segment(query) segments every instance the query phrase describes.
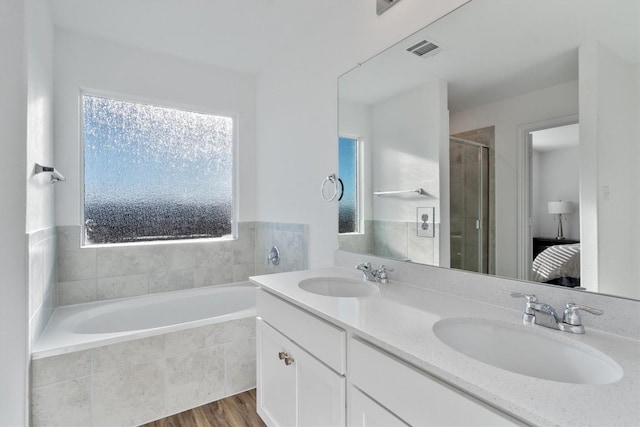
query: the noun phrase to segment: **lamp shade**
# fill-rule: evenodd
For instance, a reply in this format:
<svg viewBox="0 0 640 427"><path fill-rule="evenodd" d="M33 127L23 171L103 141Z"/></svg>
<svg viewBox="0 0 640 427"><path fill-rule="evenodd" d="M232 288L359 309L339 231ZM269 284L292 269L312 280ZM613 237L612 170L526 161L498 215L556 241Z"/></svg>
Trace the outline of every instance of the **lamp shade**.
<svg viewBox="0 0 640 427"><path fill-rule="evenodd" d="M571 202L563 201L553 201L548 203L548 214L568 214L573 212L573 206Z"/></svg>

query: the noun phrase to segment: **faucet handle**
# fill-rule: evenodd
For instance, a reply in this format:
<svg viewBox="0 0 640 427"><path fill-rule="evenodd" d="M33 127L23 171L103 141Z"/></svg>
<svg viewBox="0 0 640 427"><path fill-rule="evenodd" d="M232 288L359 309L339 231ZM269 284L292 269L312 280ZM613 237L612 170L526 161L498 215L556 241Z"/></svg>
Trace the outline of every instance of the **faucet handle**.
<svg viewBox="0 0 640 427"><path fill-rule="evenodd" d="M510 295L515 298L526 298L527 302L525 306L523 318L524 321L529 323L535 320L535 313L532 308L531 305L538 302L537 296L533 294L528 294L513 292L511 292Z"/></svg>
<svg viewBox="0 0 640 427"><path fill-rule="evenodd" d="M376 273L376 277L377 281L384 284L384 283L388 283L388 272L392 272L394 271L394 267L388 267L384 265L381 265L378 269Z"/></svg>
<svg viewBox="0 0 640 427"><path fill-rule="evenodd" d="M510 295L515 298L525 298L527 299L527 303L534 303L538 301L537 296L533 294L528 294L513 292L511 292Z"/></svg>
<svg viewBox="0 0 640 427"><path fill-rule="evenodd" d="M579 304L571 302L565 305L565 307L563 319L563 323L575 326L580 326L582 322L579 310L582 310L595 315L601 315L605 312L602 310Z"/></svg>

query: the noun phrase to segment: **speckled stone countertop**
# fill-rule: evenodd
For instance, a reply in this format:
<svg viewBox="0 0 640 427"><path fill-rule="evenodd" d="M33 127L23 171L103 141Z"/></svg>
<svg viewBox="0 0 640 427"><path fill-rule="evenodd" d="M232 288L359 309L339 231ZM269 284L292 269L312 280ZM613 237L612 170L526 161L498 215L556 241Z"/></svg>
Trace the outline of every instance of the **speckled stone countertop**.
<svg viewBox="0 0 640 427"><path fill-rule="evenodd" d="M537 326L529 326L533 332L582 347L589 346L613 359L624 371L622 379L613 383L600 385L563 383L526 376L491 366L455 351L437 338L432 328L437 321L447 318L469 318L495 320L522 327L522 312L466 298L392 281L381 287L381 294L360 298L337 298L318 295L300 289L297 284L302 280L315 277L340 277L360 279L361 273L334 267L254 277L249 279L262 288L344 329L349 333L361 337L416 366L448 382L509 414L534 425L549 426L640 426L640 341L589 328L584 335L571 334Z"/></svg>

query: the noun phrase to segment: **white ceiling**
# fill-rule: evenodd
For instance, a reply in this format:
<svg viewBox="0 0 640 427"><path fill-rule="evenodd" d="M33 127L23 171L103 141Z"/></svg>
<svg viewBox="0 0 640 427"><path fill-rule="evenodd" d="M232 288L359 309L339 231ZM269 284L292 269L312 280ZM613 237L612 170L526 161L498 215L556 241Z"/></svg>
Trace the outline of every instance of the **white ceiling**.
<svg viewBox="0 0 640 427"><path fill-rule="evenodd" d="M340 97L351 101L372 104L436 78L447 80L449 87L449 110L457 111L578 79L578 47L586 41L597 40L631 63L640 62L640 0L617 0L613 3L605 0L473 0L454 12L406 39L341 78L340 83ZM443 47L441 52L429 58L420 58L405 51L409 47L424 39L432 40Z"/></svg>
<svg viewBox="0 0 640 427"><path fill-rule="evenodd" d="M50 0L52 19L56 27L183 58L246 72L257 73L279 52L296 46L296 40L322 31L335 17L345 0L325 0L321 1L299 0Z"/></svg>
<svg viewBox="0 0 640 427"><path fill-rule="evenodd" d="M532 132L532 146L534 151L545 152L572 147L578 147L579 143L579 124L571 124L573 125L562 126L538 131Z"/></svg>
<svg viewBox="0 0 640 427"><path fill-rule="evenodd" d="M449 82L450 111L455 111L557 84L577 78L577 47L586 40L598 39L631 62L638 62L640 54L640 0L615 0L615 8L608 0L472 0L470 3L364 64L361 68L341 79L341 96L359 102L374 103L395 93L415 87L430 78L443 78ZM321 37L347 23L344 12L350 0L81 0L49 0L54 24L60 28L187 59L257 74L282 53L293 52L301 46L300 40ZM444 51L428 59L411 56L404 49L424 37L431 38L443 45ZM400 2L397 8L408 5Z"/></svg>

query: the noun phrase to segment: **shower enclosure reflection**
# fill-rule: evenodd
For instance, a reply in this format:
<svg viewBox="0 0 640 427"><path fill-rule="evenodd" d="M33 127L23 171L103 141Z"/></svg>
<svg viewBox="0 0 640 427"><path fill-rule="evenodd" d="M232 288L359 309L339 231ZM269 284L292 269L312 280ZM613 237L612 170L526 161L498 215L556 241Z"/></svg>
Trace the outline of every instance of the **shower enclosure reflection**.
<svg viewBox="0 0 640 427"><path fill-rule="evenodd" d="M452 136L450 140L450 212L451 232L450 236L451 254L451 267L458 269L483 273L488 273L495 268L489 268L490 260L494 262L494 255L490 245L490 213L494 208L491 204L492 200L489 182L491 165L490 158L491 146L468 139Z"/></svg>

